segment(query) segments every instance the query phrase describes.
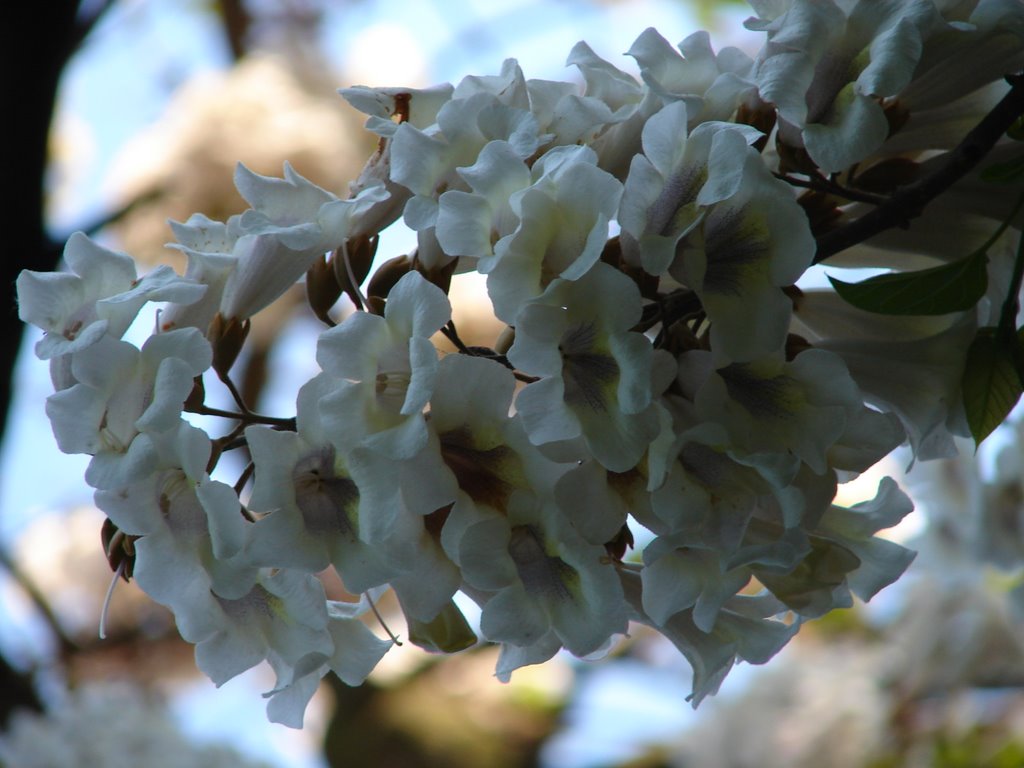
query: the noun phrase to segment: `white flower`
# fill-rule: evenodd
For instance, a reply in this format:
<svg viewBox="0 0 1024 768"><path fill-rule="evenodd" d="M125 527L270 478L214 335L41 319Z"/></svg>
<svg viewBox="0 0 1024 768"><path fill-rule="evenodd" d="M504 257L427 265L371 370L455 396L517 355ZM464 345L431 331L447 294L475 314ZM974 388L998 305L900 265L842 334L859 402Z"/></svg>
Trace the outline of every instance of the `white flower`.
<svg viewBox="0 0 1024 768"><path fill-rule="evenodd" d="M676 246L700 221L703 214L701 206L713 204L734 194L742 184L745 155L739 145L755 141L761 134L753 128L723 123L703 123L689 135L687 107L684 102L672 102L647 120L642 133L643 153L633 157L624 190L618 219L623 231L623 252L628 262L640 265L650 274L662 275L676 259ZM712 156L714 160L715 182L704 189L711 173Z"/></svg>
<svg viewBox="0 0 1024 768"><path fill-rule="evenodd" d="M520 391L515 405L534 445L582 438L596 459L611 471L624 472L634 467L659 431L659 417L651 405L651 346L647 337L629 330L640 317L640 295L634 283L612 267L599 262L585 275L576 281L556 280L541 298L524 306L518 317L516 339L508 358L519 369L542 378Z"/></svg>
<svg viewBox="0 0 1024 768"><path fill-rule="evenodd" d="M321 583L311 575L282 569L261 577L247 593L238 597L228 598L212 595L215 606L212 618L214 631L196 643L196 665L218 686L266 659L279 669L284 666L293 667L312 654L331 656L334 650L333 640L327 629L326 601Z"/></svg>
<svg viewBox="0 0 1024 768"><path fill-rule="evenodd" d="M262 426L250 426L245 433L255 467L254 484L249 506L253 512L266 514L249 528L249 538L245 548L246 556L254 565L281 568L298 568L314 574L333 564L349 591L356 595L387 582L396 571L384 564L381 554L360 538L360 490L347 468L344 458L327 438L319 422L319 399L332 384L327 377L319 376L300 389L298 400L298 432L285 432Z"/></svg>
<svg viewBox="0 0 1024 768"><path fill-rule="evenodd" d="M212 352L205 338L195 329L187 328L151 336L140 351L130 344L108 337L85 352L74 353L71 372L78 383L47 398L47 412L59 446L64 452L91 454L93 458L86 473L86 481L98 488L110 488L129 483L147 464L147 443L134 444L140 433L165 433L179 427L184 402L192 391L195 379L211 365Z"/></svg>
<svg viewBox="0 0 1024 768"><path fill-rule="evenodd" d="M869 401L894 412L902 421L916 459L925 460L955 455L954 436L968 434L960 393L960 386L968 347L976 332L976 323L973 318L964 317L946 330L933 335L911 340L895 339L891 341L836 338L824 339L817 346L831 351L843 359L850 373Z"/></svg>
<svg viewBox="0 0 1024 768"><path fill-rule="evenodd" d="M846 508L833 505L826 510L814 534L832 540L852 552L860 561L859 566L846 577L852 592L863 600L868 601L881 589L898 579L914 559L915 553L895 543L875 536L878 531L894 526L914 509L913 503L891 478L886 477L880 481L875 499Z"/></svg>
<svg viewBox="0 0 1024 768"><path fill-rule="evenodd" d="M333 672L348 686L359 686L392 646L394 642L377 638L358 618L370 608L369 599L364 595L357 604L327 601L328 630L335 649L330 655L315 651L308 654L293 665L283 664L275 655L270 658L278 676L277 687L264 695L268 699L267 712L269 720L295 728L302 728L306 706L319 686L321 678L329 671Z"/></svg>
<svg viewBox="0 0 1024 768"><path fill-rule="evenodd" d="M158 267L141 279L137 277L134 263L129 256L111 251L95 243L82 233L76 232L69 238L64 251L64 260L72 272L35 272L25 269L18 276L19 318L46 331L35 350L38 357L45 360L85 349L108 335L118 340L129 327L144 304L150 301L171 301L187 304L200 300L207 288L177 276L167 265Z"/></svg>
<svg viewBox="0 0 1024 768"><path fill-rule="evenodd" d="M721 131L716 137L716 147L732 146L732 151L743 156L742 178L733 194L711 205L696 230L687 239L682 258L672 273L696 291L711 323L710 340L717 361L748 361L783 348L790 321L792 302L781 290L796 281L811 264L815 247L806 215L792 197L786 184L773 178L756 151L746 146L734 132ZM710 178L698 197L698 205L716 180L714 145L709 170Z"/></svg>
<svg viewBox="0 0 1024 768"><path fill-rule="evenodd" d="M369 116L366 125L366 129L386 138L393 136L400 122L408 122L415 127L423 129L435 123L439 109L452 98L454 88L448 83L422 89L399 87L378 87L356 86L340 89L339 94L355 108Z"/></svg>
<svg viewBox="0 0 1024 768"><path fill-rule="evenodd" d="M338 326L323 333L318 343L317 359L324 371L339 380L337 389L321 399L321 413L332 441L346 451L360 444L396 458L410 458L425 445L427 434L422 412L432 394L437 367L437 353L429 338L450 319L450 305L445 295L416 272L411 272L401 278L390 292L383 317L363 312L354 313Z"/></svg>
<svg viewBox="0 0 1024 768"><path fill-rule="evenodd" d="M564 468L547 460L529 443L520 420L509 416L514 386L512 373L495 362L461 355L449 355L442 360L430 412L431 442L419 459L419 489L429 484L444 485L452 501L436 514L443 523L440 541L450 559L460 567L463 580L475 588L487 590L506 583L511 575L510 562L496 561L475 545L479 537L489 537L495 530L508 531L507 519L513 510L549 492Z"/></svg>
<svg viewBox="0 0 1024 768"><path fill-rule="evenodd" d="M643 607L641 576L633 571L620 571L619 575L627 602L631 610L629 618L654 628L672 642L689 661L693 670L693 691L689 699L695 709L706 696L715 693L733 665L738 659L757 664L764 664L781 649L796 633L799 627L797 622L787 624L767 618L779 612L783 607L771 597L736 596L720 613L711 632L704 632L694 624L691 612L685 610L677 613L661 626L647 615Z"/></svg>
<svg viewBox="0 0 1024 768"><path fill-rule="evenodd" d="M678 100L686 102L691 128L704 121L725 120L731 118L743 96L754 89L754 83L749 79L754 62L738 48L726 48L716 55L711 47L708 33L703 31L691 34L678 45L678 52L654 28L647 28L635 41L627 53L639 63L644 82L667 103Z"/></svg>
<svg viewBox="0 0 1024 768"><path fill-rule="evenodd" d="M828 469L827 451L844 434L850 416L863 408L859 392L839 356L817 349L803 351L790 363L774 357L749 363L729 365L712 373L696 395L697 413L703 418L723 426L728 434L730 447L749 463L782 461L795 474L799 461L805 462L815 473L822 474Z"/></svg>
<svg viewBox="0 0 1024 768"><path fill-rule="evenodd" d="M438 113L436 126L424 131L406 123L400 124L390 144L391 180L411 190L414 196L407 203L404 214L406 224L416 230L437 226L437 196L447 189L461 187L455 168L473 166L482 149L492 140L504 140L524 159L534 154L541 144L536 118L525 109L509 106L498 97L488 92L478 92L462 98L457 88L455 98L444 105Z"/></svg>
<svg viewBox="0 0 1024 768"><path fill-rule="evenodd" d="M262 176L254 173L241 164L236 168L235 183L240 193L253 208L241 214L237 227L243 234L274 234L278 241L290 250L318 255L337 248L354 233L361 219L374 207L387 201L389 194L383 184L368 186L345 200L317 186L297 173L286 163L284 167L284 179Z"/></svg>
<svg viewBox="0 0 1024 768"><path fill-rule="evenodd" d="M746 26L767 32L768 40L755 65L754 75L763 99L777 105L780 119L780 138L793 147L805 146L810 157L823 172L839 172L866 158L883 144L889 133L889 124L880 101L885 97L895 97L914 79L927 41L934 37L947 37L954 30L963 29L963 24L946 22L933 0L918 0L892 4L864 2L840 6L831 1L794 0L783 14L769 20L751 19Z"/></svg>
<svg viewBox="0 0 1024 768"><path fill-rule="evenodd" d="M257 579L257 571L240 556L245 537L245 523L234 489L209 478L205 471L211 448L209 437L200 430L183 422L175 432L161 436L154 448L160 458L156 469L123 489L96 491L95 502L125 534L139 537L134 543L136 557L132 576L151 598L173 610L181 637L195 644L213 635L222 619L217 597L232 599L247 595ZM152 440L146 434L136 440Z"/></svg>
<svg viewBox="0 0 1024 768"><path fill-rule="evenodd" d="M585 42L579 42L572 48L565 66L577 66L586 83L585 95L601 100L612 110L615 121L606 127L590 142L590 146L598 156L598 166L622 181L626 178L632 157L640 151L640 135L646 120L662 106L662 100L649 89L636 81L634 77L597 56Z"/></svg>
<svg viewBox="0 0 1024 768"><path fill-rule="evenodd" d="M554 505L525 508L510 516L504 530L495 529L488 540L479 540L475 546L488 549L492 557L511 563L511 581L482 604L481 631L487 639L522 647L544 642L549 632L553 632L565 647L577 656L584 656L599 650L612 635L626 631L626 612L617 575L602 547L587 544L573 534L570 528L556 522Z"/></svg>
<svg viewBox="0 0 1024 768"><path fill-rule="evenodd" d="M493 254L494 243L514 230L519 221L519 216L512 206L512 196L532 183L530 170L508 142L492 141L485 146L472 166L456 169L472 191L450 190L443 193L438 199L437 236L443 250L454 256L486 257Z"/></svg>
<svg viewBox="0 0 1024 768"><path fill-rule="evenodd" d="M481 259L479 270L488 273L487 285L496 316L510 324L516 324L520 306L528 300L541 295L555 279L576 280L586 273L599 259L608 237L609 224L618 207L622 187L615 178L595 166L596 155L586 147L559 147L547 153L532 167L536 182L509 202L519 221L516 230L494 244L494 257Z"/></svg>

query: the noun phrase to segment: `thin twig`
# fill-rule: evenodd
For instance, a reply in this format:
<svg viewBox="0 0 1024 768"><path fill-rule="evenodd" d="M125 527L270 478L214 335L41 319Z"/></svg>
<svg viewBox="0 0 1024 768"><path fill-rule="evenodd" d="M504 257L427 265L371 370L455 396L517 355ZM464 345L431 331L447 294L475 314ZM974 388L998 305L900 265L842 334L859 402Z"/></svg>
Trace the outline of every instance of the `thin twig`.
<svg viewBox="0 0 1024 768"><path fill-rule="evenodd" d="M807 180L795 178L782 173L772 173L775 177L792 186L830 194L844 198L848 200L875 205L881 205L886 201L886 197L856 190L845 187L836 182L821 176L814 177Z"/></svg>
<svg viewBox="0 0 1024 768"><path fill-rule="evenodd" d="M106 227L117 222L131 213L137 208L147 203L159 200L166 194L166 190L158 187L146 191L116 210L106 213L91 221L76 227L87 235L93 236Z"/></svg>
<svg viewBox="0 0 1024 768"><path fill-rule="evenodd" d="M202 415L219 417L242 421L248 423L256 423L287 428L294 427L295 418L276 417L268 416L253 412L233 412L203 405L190 412Z"/></svg>

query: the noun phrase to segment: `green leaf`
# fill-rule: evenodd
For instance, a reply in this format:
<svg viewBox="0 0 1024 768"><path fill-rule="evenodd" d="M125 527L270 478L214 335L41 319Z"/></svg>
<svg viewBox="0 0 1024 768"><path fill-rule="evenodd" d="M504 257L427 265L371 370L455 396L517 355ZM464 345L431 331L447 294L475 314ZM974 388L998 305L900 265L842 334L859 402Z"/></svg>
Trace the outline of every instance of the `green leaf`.
<svg viewBox="0 0 1024 768"><path fill-rule="evenodd" d="M980 173L980 178L985 181L998 184L1012 184L1024 179L1024 156L1007 161L986 166Z"/></svg>
<svg viewBox="0 0 1024 768"><path fill-rule="evenodd" d="M1013 336L1001 334L993 326L979 329L968 351L962 382L963 401L969 426L977 447L1006 419L1024 391L1018 364L1021 358L1024 329Z"/></svg>
<svg viewBox="0 0 1024 768"><path fill-rule="evenodd" d="M454 653L469 648L477 642L477 637L454 602L450 601L431 622L422 622L412 619L408 619L409 640L416 645L430 652Z"/></svg>
<svg viewBox="0 0 1024 768"><path fill-rule="evenodd" d="M889 315L939 315L970 309L984 296L987 289L987 256L981 251L962 259L926 270L879 275L858 283L848 283L829 277L834 288L843 299L857 308L870 312Z"/></svg>

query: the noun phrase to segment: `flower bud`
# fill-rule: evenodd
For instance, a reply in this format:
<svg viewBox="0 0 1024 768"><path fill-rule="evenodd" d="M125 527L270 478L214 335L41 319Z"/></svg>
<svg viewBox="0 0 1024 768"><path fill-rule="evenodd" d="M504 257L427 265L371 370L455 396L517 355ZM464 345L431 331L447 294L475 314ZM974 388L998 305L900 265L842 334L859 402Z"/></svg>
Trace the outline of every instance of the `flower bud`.
<svg viewBox="0 0 1024 768"><path fill-rule="evenodd" d="M133 573L135 554L133 543L138 537L125 535L108 517L101 526L101 540L107 560L113 572L117 572L121 567L121 576L126 582L130 581Z"/></svg>
<svg viewBox="0 0 1024 768"><path fill-rule="evenodd" d="M331 261L323 259L316 259L306 275L306 286L307 300L312 310L317 317L326 321L328 317L328 313L341 295L342 287L336 278Z"/></svg>
<svg viewBox="0 0 1024 768"><path fill-rule="evenodd" d="M757 103L752 105L741 103L738 108L735 119L736 123L749 125L761 131L764 135L751 145L759 152L763 152L771 132L775 125L777 118L775 106L756 99Z"/></svg>
<svg viewBox="0 0 1024 768"><path fill-rule="evenodd" d="M449 292L452 276L458 263L456 258L441 266L427 267L417 259L414 259L414 266L418 272L424 276L429 282L435 285L439 288L447 295Z"/></svg>
<svg viewBox="0 0 1024 768"><path fill-rule="evenodd" d="M239 320L236 316L226 320L219 312L210 324L207 335L213 350L213 356L212 369L222 378L226 377L241 350L250 328L250 319Z"/></svg>
<svg viewBox="0 0 1024 768"><path fill-rule="evenodd" d="M202 376L195 377L192 390L184 402L183 409L186 412L198 412L205 403L205 389Z"/></svg>
<svg viewBox="0 0 1024 768"><path fill-rule="evenodd" d="M401 255L388 260L378 268L370 280L367 290L368 297L387 298L391 290L398 281L413 268L413 260L407 255Z"/></svg>

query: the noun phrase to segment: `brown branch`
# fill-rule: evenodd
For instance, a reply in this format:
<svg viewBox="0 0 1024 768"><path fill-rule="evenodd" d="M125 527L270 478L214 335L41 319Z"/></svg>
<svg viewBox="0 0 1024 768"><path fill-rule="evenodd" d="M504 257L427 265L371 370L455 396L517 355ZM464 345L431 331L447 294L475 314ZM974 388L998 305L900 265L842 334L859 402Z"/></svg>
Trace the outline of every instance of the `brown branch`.
<svg viewBox="0 0 1024 768"><path fill-rule="evenodd" d="M14 580L30 599L52 632L59 647L59 658L65 658L77 648L77 643L66 633L48 600L39 588L18 565L6 550L0 546L0 566L7 570Z"/></svg>
<svg viewBox="0 0 1024 768"><path fill-rule="evenodd" d="M905 227L910 220L920 215L925 206L972 170L990 150L1017 118L1024 114L1024 75L1019 74L1007 77L1012 89L947 156L947 161L937 170L913 183L895 190L888 201L846 225L820 236L817 240L817 251L813 263L819 263L833 255L862 242L892 227Z"/></svg>
<svg viewBox="0 0 1024 768"><path fill-rule="evenodd" d="M223 31L234 61L236 62L242 59L247 52L248 37L252 22L251 17L242 0L218 0L216 4L222 23Z"/></svg>
<svg viewBox="0 0 1024 768"><path fill-rule="evenodd" d="M76 229L92 237L105 228L120 221L140 207L149 203L159 200L166 195L166 190L158 187L144 192L132 200L113 211L107 212L90 221L78 225Z"/></svg>

